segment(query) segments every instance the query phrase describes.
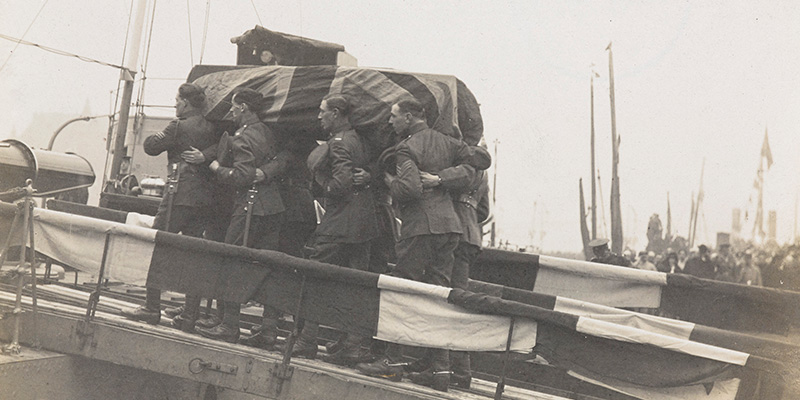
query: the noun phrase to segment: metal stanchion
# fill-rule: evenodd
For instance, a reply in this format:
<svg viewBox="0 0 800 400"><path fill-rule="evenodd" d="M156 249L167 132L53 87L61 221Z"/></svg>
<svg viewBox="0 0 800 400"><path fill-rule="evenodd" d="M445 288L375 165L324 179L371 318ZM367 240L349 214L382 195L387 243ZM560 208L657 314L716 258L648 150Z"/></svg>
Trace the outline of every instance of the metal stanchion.
<svg viewBox="0 0 800 400"><path fill-rule="evenodd" d="M27 256L26 246L29 236L27 231L30 225L29 219L31 216L30 201L30 196L32 189L30 180L28 179L26 188L28 192L21 206L23 217L22 229L20 230L22 237L20 248L21 249L20 258L16 272L18 275L15 304L13 311L14 319L14 329L11 343L3 348L4 352L15 354L20 354L19 336L22 310L22 295L24 283L25 267Z"/></svg>
<svg viewBox="0 0 800 400"><path fill-rule="evenodd" d="M303 273L302 278L297 302L294 317L293 329L286 341L282 363L279 365L274 374L279 380L277 386L277 395L281 393L284 381L292 377L292 372L290 366L291 357L295 343L300 333L299 330L299 317L301 314L301 310L305 291L306 275Z"/></svg>
<svg viewBox="0 0 800 400"><path fill-rule="evenodd" d="M34 227L34 217L33 213L34 203L30 197L26 197L27 207L29 211L28 225L29 239L31 259L30 265L31 271L31 297L32 301L33 333L33 347L39 348L38 327L38 316L37 293L36 270L36 253L34 241L35 234Z"/></svg>
<svg viewBox="0 0 800 400"><path fill-rule="evenodd" d="M502 365L502 370L497 385L494 400L501 400L504 391L505 385L505 377L510 356L510 351L512 339L513 331L515 323L515 317L512 316L510 321L509 334L508 332L507 342Z"/></svg>

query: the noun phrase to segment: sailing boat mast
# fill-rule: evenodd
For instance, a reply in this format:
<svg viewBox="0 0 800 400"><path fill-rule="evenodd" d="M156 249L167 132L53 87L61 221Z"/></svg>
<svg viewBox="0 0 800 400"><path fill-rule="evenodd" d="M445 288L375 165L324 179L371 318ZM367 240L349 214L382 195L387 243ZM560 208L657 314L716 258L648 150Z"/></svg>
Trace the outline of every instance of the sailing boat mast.
<svg viewBox="0 0 800 400"><path fill-rule="evenodd" d="M620 198L620 186L618 173L619 153L619 141L616 132L615 99L614 77L613 70L613 60L612 45L610 42L606 49L609 53L610 106L611 114L612 148L612 176L611 199L611 250L619 255L622 251L623 243L623 237L621 213Z"/></svg>
<svg viewBox="0 0 800 400"><path fill-rule="evenodd" d="M690 248L692 248L696 239L696 234L697 222L699 211L701 207L704 195L703 186L704 169L705 161L704 157L701 169L700 185L697 197L694 208L693 216L690 227L690 237L689 244Z"/></svg>
<svg viewBox="0 0 800 400"><path fill-rule="evenodd" d="M105 180L115 180L119 179L120 172L123 159L126 155L125 142L132 96L134 88L134 78L137 71L138 58L143 32L147 0L138 0L136 7L134 21L128 34L128 48L125 57L124 69L121 70L120 79L123 83L123 91L119 113L119 120L114 136L114 144L110 171Z"/></svg>
<svg viewBox="0 0 800 400"><path fill-rule="evenodd" d="M594 106L594 96L593 81L596 74L592 69L590 81L590 91L591 137L591 214L591 240L597 239L597 231L596 227L597 223L596 202L596 188L595 165L595 129Z"/></svg>

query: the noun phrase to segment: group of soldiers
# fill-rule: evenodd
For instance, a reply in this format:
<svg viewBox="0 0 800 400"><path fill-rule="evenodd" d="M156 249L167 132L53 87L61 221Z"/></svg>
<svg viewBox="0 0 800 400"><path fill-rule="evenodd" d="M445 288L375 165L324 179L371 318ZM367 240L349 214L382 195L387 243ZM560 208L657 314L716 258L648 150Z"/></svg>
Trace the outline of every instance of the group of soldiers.
<svg viewBox="0 0 800 400"><path fill-rule="evenodd" d="M330 138L319 147L313 138L291 137L273 131L259 118L267 99L253 89L239 88L232 93L230 115L237 128L234 135L220 134L217 126L203 118L204 89L188 82L180 86L176 100L176 117L164 130L144 140L145 153L153 156L168 152L170 179L152 228L231 244L275 251L345 267L376 272L447 287L466 288L470 266L480 252L481 238L479 222L488 216L488 186L485 172L492 160L479 138L456 139L427 127L423 105L415 98L403 98L392 105L389 122L398 137L395 144L385 149L377 147L354 129L350 118L357 105L346 93L328 94L320 103L318 121ZM469 388L471 377L468 353L428 348L424 357L410 364L404 362L402 347L343 332L339 340L327 344L327 361L352 366L369 375L398 380L407 372L413 381L445 392L451 383ZM200 318L200 296L187 294L184 306L171 312L175 328L232 343L238 342L266 349L276 349L280 311L265 304L262 324L254 328L250 337L240 338L240 303L217 301L217 314ZM295 356L316 358L319 326L315 321L299 320L299 333L288 350ZM145 306L122 312L126 317L155 324L161 320L160 290L148 287ZM397 261L390 269L387 251L393 246ZM314 193L321 201L324 213L315 212ZM395 224L395 216L402 222L398 231Z"/></svg>

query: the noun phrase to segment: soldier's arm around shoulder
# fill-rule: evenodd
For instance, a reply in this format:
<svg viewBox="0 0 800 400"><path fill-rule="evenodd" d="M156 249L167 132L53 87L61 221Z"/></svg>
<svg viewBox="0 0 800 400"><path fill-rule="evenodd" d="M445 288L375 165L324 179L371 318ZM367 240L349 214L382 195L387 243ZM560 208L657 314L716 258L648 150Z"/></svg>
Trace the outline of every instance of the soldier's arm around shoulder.
<svg viewBox="0 0 800 400"><path fill-rule="evenodd" d="M455 192L466 192L470 190L471 183L472 183L476 176L476 171L474 167L466 164L463 164L441 170L438 174L440 181L440 186L448 190Z"/></svg>
<svg viewBox="0 0 800 400"><path fill-rule="evenodd" d="M326 181L323 188L325 196L338 197L352 190L353 186L353 164L351 151L345 143L345 140L336 140L340 138L334 138L330 143L330 147L331 167L332 177Z"/></svg>
<svg viewBox="0 0 800 400"><path fill-rule="evenodd" d="M143 143L145 153L151 156L156 156L169 149L177 144L177 135L178 121L177 119L170 122L165 129L155 134L148 136Z"/></svg>
<svg viewBox="0 0 800 400"><path fill-rule="evenodd" d="M390 190L391 196L398 201L408 201L422 198L423 188L418 167L416 161L411 153L409 148L405 143L401 143L396 148L396 167L397 173L395 178L388 182Z"/></svg>
<svg viewBox="0 0 800 400"><path fill-rule="evenodd" d="M471 166L478 170L483 170L488 169L491 165L491 156L487 150L478 146L470 146L463 142L459 141L457 145L457 149L456 164L466 164Z"/></svg>

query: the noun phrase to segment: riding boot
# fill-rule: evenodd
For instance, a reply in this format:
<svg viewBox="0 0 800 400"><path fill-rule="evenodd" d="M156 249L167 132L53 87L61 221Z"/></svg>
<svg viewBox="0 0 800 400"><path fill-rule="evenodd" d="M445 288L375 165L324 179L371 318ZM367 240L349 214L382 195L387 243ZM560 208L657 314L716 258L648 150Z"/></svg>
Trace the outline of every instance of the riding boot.
<svg viewBox="0 0 800 400"><path fill-rule="evenodd" d="M274 350L277 341L278 333L278 311L268 306L264 306L264 312L262 318L262 323L257 331L247 338L240 340L240 343L246 345L259 348L266 350Z"/></svg>
<svg viewBox="0 0 800 400"><path fill-rule="evenodd" d="M419 358L409 363L404 367L405 371L409 373L416 372L421 372L428 369L431 364L431 358L430 349L426 348L423 355Z"/></svg>
<svg viewBox="0 0 800 400"><path fill-rule="evenodd" d="M443 349L430 349L431 359L431 365L429 369L418 373L412 373L408 376L413 382L421 385L428 386L439 391L447 392L450 381L450 373L449 350Z"/></svg>
<svg viewBox="0 0 800 400"><path fill-rule="evenodd" d="M370 363L358 363L355 368L366 375L382 378L397 382L401 381L403 374L403 367L404 365L401 345L393 343L386 343L385 355Z"/></svg>
<svg viewBox="0 0 800 400"><path fill-rule="evenodd" d="M195 324L199 317L201 297L187 294L185 299L185 303L183 312L173 318L172 325L181 330L188 333L193 333L195 330Z"/></svg>
<svg viewBox="0 0 800 400"><path fill-rule="evenodd" d="M371 361L371 355L367 349L362 348L362 345L368 338L356 334L348 333L342 342L340 350L323 358L324 361L335 364L349 366L353 366L358 363L367 362Z"/></svg>
<svg viewBox="0 0 800 400"><path fill-rule="evenodd" d="M451 385L457 386L464 389L469 389L471 384L471 378L470 355L468 352L456 351L450 351L450 360L453 373L452 374L450 380Z"/></svg>
<svg viewBox="0 0 800 400"><path fill-rule="evenodd" d="M315 359L318 351L317 344L317 338L319 330L319 324L311 321L305 320L304 325L292 349L291 357L301 357L311 359Z"/></svg>
<svg viewBox="0 0 800 400"><path fill-rule="evenodd" d="M221 340L231 343L236 343L239 337L239 323L240 305L235 302L225 302L225 314L222 323L212 328L196 328L197 332L206 337L214 339Z"/></svg>
<svg viewBox="0 0 800 400"><path fill-rule="evenodd" d="M220 324L224 318L225 310L224 302L218 300L216 306L217 304L216 314L210 312L206 318L200 319L196 322L196 326L204 328L212 328L215 326Z"/></svg>

